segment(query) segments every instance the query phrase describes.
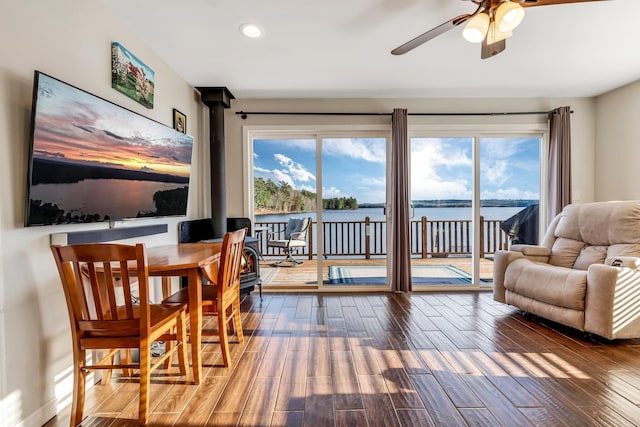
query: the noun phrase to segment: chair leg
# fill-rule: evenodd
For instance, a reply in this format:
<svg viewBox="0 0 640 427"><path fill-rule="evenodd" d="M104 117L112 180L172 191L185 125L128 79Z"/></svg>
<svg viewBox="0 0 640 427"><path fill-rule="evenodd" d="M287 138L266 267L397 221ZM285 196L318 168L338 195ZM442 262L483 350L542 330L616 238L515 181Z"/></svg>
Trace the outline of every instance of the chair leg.
<svg viewBox="0 0 640 427"><path fill-rule="evenodd" d="M239 343L243 343L243 331L241 321L240 302L239 295L234 302L234 322L232 322L236 325L234 326L238 340Z"/></svg>
<svg viewBox="0 0 640 427"><path fill-rule="evenodd" d="M177 337L180 341L177 345L179 367L181 375L186 375L188 369L187 365L188 361L187 346L186 316L185 311L181 311L179 315L177 330Z"/></svg>
<svg viewBox="0 0 640 427"><path fill-rule="evenodd" d="M70 427L75 427L81 424L83 417L83 413L85 398L86 373L83 369L86 359L86 352L79 350L74 354L75 359L74 364L74 379L72 403L70 418Z"/></svg>
<svg viewBox="0 0 640 427"><path fill-rule="evenodd" d="M103 385L110 383L112 376L112 372L114 371L110 369L108 370L104 370L102 374L101 383ZM110 364L115 364L115 353L110 359ZM123 374L125 371L127 370L123 370Z"/></svg>
<svg viewBox="0 0 640 427"><path fill-rule="evenodd" d="M149 411L150 389L150 372L151 352L150 345L151 343L146 340L142 340L140 344L140 375L139 384L140 388L139 399L139 424L146 425L148 421Z"/></svg>
<svg viewBox="0 0 640 427"><path fill-rule="evenodd" d="M121 351L121 360L123 364L128 364L128 365L132 364L131 348L130 350L128 348ZM132 377L133 375L133 369L129 368L125 368L124 370L123 368L123 375L126 377Z"/></svg>
<svg viewBox="0 0 640 427"><path fill-rule="evenodd" d="M227 314L225 309L218 311L218 318L219 338L222 354L224 367L230 366L230 357L228 337L227 324Z"/></svg>
<svg viewBox="0 0 640 427"><path fill-rule="evenodd" d="M171 336L165 339L165 354L169 355L165 360L163 366L165 370L170 368L172 364L173 360L173 350L174 344L173 340L174 328L169 331ZM177 340L179 340L179 335L175 335Z"/></svg>

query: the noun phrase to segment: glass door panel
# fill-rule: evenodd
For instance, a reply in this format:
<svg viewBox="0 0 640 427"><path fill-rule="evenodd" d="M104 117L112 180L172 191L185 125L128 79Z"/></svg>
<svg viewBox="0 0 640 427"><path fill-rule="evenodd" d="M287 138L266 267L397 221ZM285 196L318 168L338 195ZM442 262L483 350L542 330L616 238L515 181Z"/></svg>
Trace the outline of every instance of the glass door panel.
<svg viewBox="0 0 640 427"><path fill-rule="evenodd" d="M412 211L411 226L412 281L414 290L435 289L446 287L472 286L473 216L472 204L473 192L473 138L468 137L428 138L415 137L410 139L411 198L413 207Z"/></svg>
<svg viewBox="0 0 640 427"><path fill-rule="evenodd" d="M322 151L322 211L319 222L321 231L319 238L323 280L323 285L330 289L347 288L351 290L365 290L372 287L387 287L386 250L387 231L385 210L387 203L386 178L387 170L386 152L387 138L347 137L345 138L325 138L321 139Z"/></svg>
<svg viewBox="0 0 640 427"><path fill-rule="evenodd" d="M261 252L260 275L265 288L270 287L283 289L317 285L317 217L316 142L316 138L282 139L263 139L253 139L253 196L256 237L259 239ZM290 219L310 217L313 222L302 242L287 249L288 230L293 224Z"/></svg>
<svg viewBox="0 0 640 427"><path fill-rule="evenodd" d="M540 159L541 137L497 137L480 139L480 177L481 219L480 280L481 286L490 286L492 278L491 260L498 249L507 249L511 243L524 243L537 244L539 236L539 221L538 210L540 198Z"/></svg>

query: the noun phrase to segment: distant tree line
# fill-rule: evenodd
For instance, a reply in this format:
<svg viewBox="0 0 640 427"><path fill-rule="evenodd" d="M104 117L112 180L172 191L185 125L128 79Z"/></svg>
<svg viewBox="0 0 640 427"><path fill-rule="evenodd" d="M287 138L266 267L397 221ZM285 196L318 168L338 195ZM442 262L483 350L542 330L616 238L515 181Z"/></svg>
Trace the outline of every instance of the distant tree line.
<svg viewBox="0 0 640 427"><path fill-rule="evenodd" d="M296 190L289 184L283 181L276 185L272 180L259 177L254 179L254 201L256 210L265 210L279 212L306 212L315 210L317 197L316 193L306 190ZM351 197L347 198L343 197L339 198L323 199L323 209L341 210L344 209L357 209L358 207L356 199Z"/></svg>
<svg viewBox="0 0 640 427"><path fill-rule="evenodd" d="M332 210L353 210L358 209L358 205L356 199L352 197L341 197L338 198L323 199L323 209Z"/></svg>

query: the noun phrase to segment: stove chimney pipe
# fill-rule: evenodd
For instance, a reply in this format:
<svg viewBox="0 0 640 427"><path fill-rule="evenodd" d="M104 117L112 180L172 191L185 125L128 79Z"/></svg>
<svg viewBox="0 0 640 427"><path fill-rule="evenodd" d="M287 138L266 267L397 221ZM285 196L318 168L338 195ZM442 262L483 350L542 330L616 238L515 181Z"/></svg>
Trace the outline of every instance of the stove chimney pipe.
<svg viewBox="0 0 640 427"><path fill-rule="evenodd" d="M224 114L224 109L230 107L231 100L235 98L226 87L195 87L201 93L201 101L209 107L210 113L209 121L210 133L210 184L211 218L213 219L214 237L217 238L223 237L227 230L226 207L226 190L225 157Z"/></svg>

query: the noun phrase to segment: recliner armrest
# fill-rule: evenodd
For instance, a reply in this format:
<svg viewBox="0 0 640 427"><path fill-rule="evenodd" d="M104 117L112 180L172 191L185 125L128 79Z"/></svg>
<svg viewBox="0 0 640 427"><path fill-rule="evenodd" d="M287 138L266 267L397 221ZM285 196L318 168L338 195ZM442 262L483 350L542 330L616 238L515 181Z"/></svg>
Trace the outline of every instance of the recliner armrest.
<svg viewBox="0 0 640 427"><path fill-rule="evenodd" d="M511 251L520 252L525 255L536 256L550 256L551 252L549 248L537 245L515 244L510 249Z"/></svg>
<svg viewBox="0 0 640 427"><path fill-rule="evenodd" d="M525 256L520 252L498 250L495 254L493 268L493 287L494 285L493 296L494 300L505 303L505 293L506 289L504 285L505 272L508 265L516 259L522 258Z"/></svg>
<svg viewBox="0 0 640 427"><path fill-rule="evenodd" d="M551 253L551 249L543 246L535 245L518 244L514 245L510 248L510 251L521 253L528 259L537 262L548 263Z"/></svg>
<svg viewBox="0 0 640 427"><path fill-rule="evenodd" d="M637 291L640 287L640 270L624 267L619 267L602 264L592 264L588 269L585 302L585 330L608 339L621 338L634 338L638 336L640 329L640 305L637 301Z"/></svg>

